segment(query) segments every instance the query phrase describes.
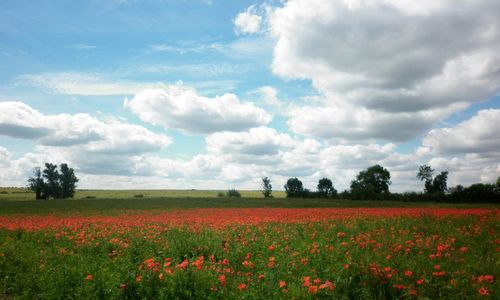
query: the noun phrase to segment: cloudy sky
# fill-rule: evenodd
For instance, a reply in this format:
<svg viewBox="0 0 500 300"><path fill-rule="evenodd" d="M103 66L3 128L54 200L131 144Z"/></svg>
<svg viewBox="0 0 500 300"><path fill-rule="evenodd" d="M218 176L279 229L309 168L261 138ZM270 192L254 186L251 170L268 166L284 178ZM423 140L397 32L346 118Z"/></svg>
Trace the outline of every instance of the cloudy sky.
<svg viewBox="0 0 500 300"><path fill-rule="evenodd" d="M269 176L276 189L280 189L288 177L299 177L309 189L314 189L320 177L330 177L338 190L346 189L358 171L379 163L392 172L392 191L422 190L423 186L415 177L419 164L429 164L437 171L449 170L449 185L493 182L500 173L500 2L488 0L348 0L234 1L212 0L150 0L28 1L20 0L0 2L0 186L24 186L34 167L47 162L68 163L75 168L82 188L140 188L259 189L261 176Z"/></svg>

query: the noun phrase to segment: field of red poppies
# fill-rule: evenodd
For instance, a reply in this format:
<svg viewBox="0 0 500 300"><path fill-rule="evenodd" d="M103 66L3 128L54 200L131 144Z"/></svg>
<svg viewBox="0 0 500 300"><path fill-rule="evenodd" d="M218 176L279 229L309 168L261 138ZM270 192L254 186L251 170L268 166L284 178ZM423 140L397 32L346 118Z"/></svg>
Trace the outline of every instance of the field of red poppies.
<svg viewBox="0 0 500 300"><path fill-rule="evenodd" d="M204 208L136 211L125 211L112 215L97 214L72 216L68 214L22 215L13 214L0 216L0 298L87 298L236 299L307 299L326 298L361 299L432 298L430 299L499 297L498 277L500 272L500 211L496 209L406 208L256 208L214 209Z"/></svg>

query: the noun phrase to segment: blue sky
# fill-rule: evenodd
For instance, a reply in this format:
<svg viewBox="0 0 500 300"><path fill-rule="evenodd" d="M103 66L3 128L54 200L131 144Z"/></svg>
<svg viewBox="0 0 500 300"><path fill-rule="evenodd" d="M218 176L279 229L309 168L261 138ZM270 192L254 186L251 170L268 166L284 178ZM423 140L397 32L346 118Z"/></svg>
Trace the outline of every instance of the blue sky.
<svg viewBox="0 0 500 300"><path fill-rule="evenodd" d="M437 171L450 170L450 185L494 181L500 174L500 136L496 129L500 113L500 57L497 50L500 45L500 6L485 0L466 1L458 8L453 1L338 1L334 2L297 0L287 1L141 1L3 1L0 8L0 186L24 186L32 169L46 161L67 162L76 168L81 188L228 188L259 189L261 176L269 176L278 190L288 177L299 176L308 188L314 189L319 178L330 177L339 190L345 189L360 170L378 163L391 170L394 191L423 189L414 176L419 164L431 164Z"/></svg>

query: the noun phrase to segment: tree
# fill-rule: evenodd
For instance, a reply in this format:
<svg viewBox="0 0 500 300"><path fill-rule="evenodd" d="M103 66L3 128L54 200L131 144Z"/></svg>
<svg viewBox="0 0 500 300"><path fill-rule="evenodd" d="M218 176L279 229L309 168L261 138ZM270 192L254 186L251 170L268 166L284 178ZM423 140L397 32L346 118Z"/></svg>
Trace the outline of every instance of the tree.
<svg viewBox="0 0 500 300"><path fill-rule="evenodd" d="M285 190L287 194L287 197L298 197L302 195L303 195L304 191L303 185L301 181L296 177L294 178L289 178L284 186Z"/></svg>
<svg viewBox="0 0 500 300"><path fill-rule="evenodd" d="M39 167L36 167L33 172L34 173L34 177L30 177L28 180L28 188L34 192L35 192L35 199L37 200L45 198L43 194L45 190L45 183L42 176L42 173Z"/></svg>
<svg viewBox="0 0 500 300"><path fill-rule="evenodd" d="M76 187L76 183L80 180L75 176L73 168L69 168L67 164L64 163L60 165L60 173L59 177L60 183L60 196L63 198L72 198L74 195Z"/></svg>
<svg viewBox="0 0 500 300"><path fill-rule="evenodd" d="M351 182L351 190L352 194L356 197L368 197L377 196L381 194L389 192L389 186L392 182L390 180L390 172L386 169L379 165L375 165L362 171L357 175L356 179Z"/></svg>
<svg viewBox="0 0 500 300"><path fill-rule="evenodd" d="M61 194L60 177L59 173L57 169L57 165L50 163L45 163L45 168L43 171L43 177L45 178L46 182L46 191L45 196L47 199L51 196L54 198L60 198Z"/></svg>
<svg viewBox="0 0 500 300"><path fill-rule="evenodd" d="M432 184L433 175L434 169L430 168L432 167L428 165L421 165L417 174L417 178L425 182L425 192L428 193L433 189Z"/></svg>
<svg viewBox="0 0 500 300"><path fill-rule="evenodd" d="M263 194L265 198L271 197L272 189L271 180L267 177L263 177L262 180L262 194Z"/></svg>
<svg viewBox="0 0 500 300"><path fill-rule="evenodd" d="M432 185L431 193L434 194L445 194L447 191L447 183L448 171L444 171L437 175L434 179Z"/></svg>
<svg viewBox="0 0 500 300"><path fill-rule="evenodd" d="M337 192L333 186L332 182L330 179L326 178L321 178L323 179L320 179L317 186L318 194L322 195L324 197L331 197L336 196Z"/></svg>
<svg viewBox="0 0 500 300"><path fill-rule="evenodd" d="M421 181L425 181L425 193L430 194L444 194L447 190L447 185L448 171L443 171L433 179L433 174L434 170L428 165L421 165L417 174L417 178L421 180Z"/></svg>
<svg viewBox="0 0 500 300"><path fill-rule="evenodd" d="M35 168L34 177L30 177L28 180L28 188L35 192L36 196L36 199L63 198L73 197L76 189L76 184L79 180L75 174L73 168L69 168L67 164L60 164L60 172L58 172L57 165L50 163L45 163L45 168L42 172L39 167Z"/></svg>

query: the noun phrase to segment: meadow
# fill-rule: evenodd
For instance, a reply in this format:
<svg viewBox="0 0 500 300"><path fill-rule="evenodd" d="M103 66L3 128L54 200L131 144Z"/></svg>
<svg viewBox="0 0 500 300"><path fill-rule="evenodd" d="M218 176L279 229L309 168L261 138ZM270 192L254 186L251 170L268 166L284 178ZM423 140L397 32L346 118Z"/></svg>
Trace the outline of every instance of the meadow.
<svg viewBox="0 0 500 300"><path fill-rule="evenodd" d="M476 299L484 297L497 298L499 292L500 232L498 207L494 205L466 205L377 202L322 199L285 199L194 197L155 197L133 198L134 191L126 198L92 198L68 200L31 201L9 200L0 201L0 298L73 299L150 299L318 299L322 298L349 299Z"/></svg>

